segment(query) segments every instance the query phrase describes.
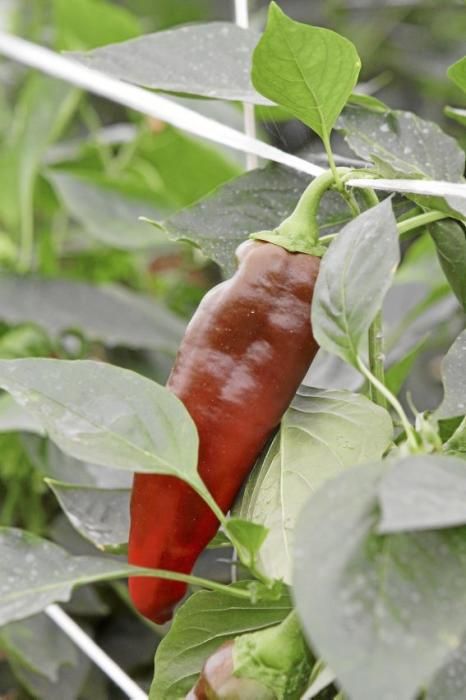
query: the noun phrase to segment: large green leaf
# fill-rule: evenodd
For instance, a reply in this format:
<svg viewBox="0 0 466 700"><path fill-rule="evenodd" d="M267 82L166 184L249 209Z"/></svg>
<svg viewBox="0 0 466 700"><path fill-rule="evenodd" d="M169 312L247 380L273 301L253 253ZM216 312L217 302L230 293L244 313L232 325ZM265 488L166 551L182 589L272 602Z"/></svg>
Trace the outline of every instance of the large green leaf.
<svg viewBox="0 0 466 700"><path fill-rule="evenodd" d="M466 415L466 329L456 339L450 348L443 361L442 367L442 371L444 390L444 397L440 406L435 413L435 417L443 419Z"/></svg>
<svg viewBox="0 0 466 700"><path fill-rule="evenodd" d="M351 106L346 109L339 121L339 127L343 130L347 143L355 153L366 160L372 161L382 177L395 178L427 178L457 182L462 180L465 160L464 152L453 138L445 134L437 124L422 119L413 113L405 111L392 111L381 113L359 106L355 107Z"/></svg>
<svg viewBox="0 0 466 700"><path fill-rule="evenodd" d="M381 480L378 489L378 495L381 511L381 517L377 530L381 534L418 530L430 530L466 524L466 467L464 461L451 457L424 455L410 457L395 463Z"/></svg>
<svg viewBox="0 0 466 700"><path fill-rule="evenodd" d="M158 647L155 658L155 673L149 700L181 700L193 685L205 661L222 643L231 639L238 635L267 627L281 622L290 611L291 604L285 589L279 599L256 604L236 599L226 593L201 591L191 596L178 611L170 630Z"/></svg>
<svg viewBox="0 0 466 700"><path fill-rule="evenodd" d="M466 312L466 235L465 231L461 225L451 220L439 221L429 226L429 230L436 247L441 266L455 294Z"/></svg>
<svg viewBox="0 0 466 700"><path fill-rule="evenodd" d="M220 264L229 275L235 268L234 250L249 234L262 230L273 230L293 211L300 196L310 182L309 177L282 166L273 165L246 173L221 186L201 201L176 213L160 224L170 237L176 240L189 240L202 249L204 253ZM320 231L326 234L337 229L351 219L351 214L344 200L335 192L328 192L323 198L319 210L318 219Z"/></svg>
<svg viewBox="0 0 466 700"><path fill-rule="evenodd" d="M343 391L327 391L302 387L282 420L280 432L261 464L257 465L253 478L248 484L239 509L241 516L263 525L270 530L258 557L268 576L291 582L292 551L296 521L305 502L327 480L332 478L346 468L380 458L390 444L393 428L389 414L361 395Z"/></svg>
<svg viewBox="0 0 466 700"><path fill-rule="evenodd" d="M243 29L229 22L211 22L206 24L187 25L147 35L125 42L100 48L86 53L74 53L73 57L86 65L129 82L164 91L190 94L213 98L265 104L271 103L257 93L252 86L249 74L252 53L260 35L251 30Z"/></svg>
<svg viewBox="0 0 466 700"><path fill-rule="evenodd" d="M156 300L115 285L95 286L87 283L64 279L43 279L36 277L0 276L0 320L10 324L33 322L45 329L52 336L59 336L69 331L80 331L87 339L101 341L108 347L121 346L140 349L154 349L175 352L183 336L186 324Z"/></svg>
<svg viewBox="0 0 466 700"><path fill-rule="evenodd" d="M338 682L348 696L360 700L413 700L454 650L459 647L466 625L463 613L466 602L464 579L466 572L466 527L381 536L374 533L378 521L377 494L378 484L388 466L373 464L353 470L326 484L307 504L297 525L295 553L295 598L301 621L315 651L320 654L336 673Z"/></svg>
<svg viewBox="0 0 466 700"><path fill-rule="evenodd" d="M0 528L0 626L10 622L28 617L42 611L53 602L69 600L73 587L87 583L128 576L133 569L125 564L114 559L88 556L71 556L62 548L48 541L26 532L12 528Z"/></svg>
<svg viewBox="0 0 466 700"><path fill-rule="evenodd" d="M312 308L312 326L314 335L319 345L355 366L362 343L392 281L399 259L398 234L390 200L388 199L364 212L344 227L333 241L323 259L314 292Z"/></svg>
<svg viewBox="0 0 466 700"><path fill-rule="evenodd" d="M0 386L6 390L37 419L60 448L77 459L122 469L177 475L197 487L201 483L197 471L198 436L195 425L181 401L167 389L136 373L101 362L41 359L0 360Z"/></svg>
<svg viewBox="0 0 466 700"><path fill-rule="evenodd" d="M327 29L295 22L286 16L276 3L272 2L269 7L268 21L265 32L254 51L253 59L252 78L255 88L262 94L287 109L317 133L324 141L328 141L331 129L348 99L357 80L361 64L355 48L351 42L340 35Z"/></svg>

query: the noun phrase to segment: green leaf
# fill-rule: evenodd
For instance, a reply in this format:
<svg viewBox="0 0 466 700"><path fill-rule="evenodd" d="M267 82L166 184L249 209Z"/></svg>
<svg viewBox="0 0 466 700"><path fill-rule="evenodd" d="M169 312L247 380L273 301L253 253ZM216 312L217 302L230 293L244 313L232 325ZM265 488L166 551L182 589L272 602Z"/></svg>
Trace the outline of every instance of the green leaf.
<svg viewBox="0 0 466 700"><path fill-rule="evenodd" d="M72 525L82 536L103 551L113 551L118 548L119 550L127 543L130 523L129 512L130 489L119 489L99 488L61 482L51 479L47 479L47 483L52 490L65 514Z"/></svg>
<svg viewBox="0 0 466 700"><path fill-rule="evenodd" d="M412 700L460 644L466 625L463 612L466 601L464 582L466 571L466 527L381 536L374 533L378 518L376 489L387 468L380 464L373 464L350 471L327 484L307 504L297 525L295 553L295 599L303 627L315 651L321 655L336 673L339 685L348 696L362 700Z"/></svg>
<svg viewBox="0 0 466 700"><path fill-rule="evenodd" d="M291 581L291 561L295 524L301 510L308 497L317 491L325 481L334 477L346 468L381 457L389 445L392 435L392 424L388 413L361 395L343 391L328 391L302 387L283 418L279 434L248 482L239 507L239 515L269 528L269 534L259 553L259 560L265 573L271 577Z"/></svg>
<svg viewBox="0 0 466 700"><path fill-rule="evenodd" d="M20 227L27 247L33 226L33 202L36 179L45 153L48 147L61 134L76 108L81 94L63 82L44 77L38 74L32 74L27 80L16 110L13 130L5 146L3 156L8 177L2 178L2 187L5 200L0 195L0 207L4 212L11 228Z"/></svg>
<svg viewBox="0 0 466 700"><path fill-rule="evenodd" d="M158 218L161 212L145 202L130 198L121 192L101 186L97 183L69 173L57 171L48 171L47 178L52 184L69 214L84 227L87 233L100 242L114 248L126 250L143 250L167 245L167 239L164 234L138 219L139 217Z"/></svg>
<svg viewBox="0 0 466 700"><path fill-rule="evenodd" d="M385 384L391 393L397 396L401 390L405 382L409 376L415 362L425 347L427 336L425 336L411 348L397 361L386 370L385 375Z"/></svg>
<svg viewBox="0 0 466 700"><path fill-rule="evenodd" d="M466 110L447 106L444 108L444 112L447 116L461 124L462 126L466 126Z"/></svg>
<svg viewBox="0 0 466 700"><path fill-rule="evenodd" d="M273 230L293 211L300 196L309 184L310 180L307 176L281 166L272 165L265 168L251 171L218 188L207 197L194 205L178 212L160 224L169 237L178 240L189 240L201 248L204 253L222 266L227 274L232 274L236 266L234 255L235 248L252 233L262 230ZM318 220L320 232L331 233L352 218L345 202L336 192L326 192L319 207Z"/></svg>
<svg viewBox="0 0 466 700"><path fill-rule="evenodd" d="M73 556L57 545L26 532L12 528L0 528L0 626L10 622L28 617L41 611L53 602L69 600L74 587L83 584L127 576L136 569L114 559L88 556Z"/></svg>
<svg viewBox="0 0 466 700"><path fill-rule="evenodd" d="M121 42L138 36L142 32L140 20L125 8L97 0L74 0L70 3L66 0L53 0L54 20L57 36L57 49L89 49L114 42Z"/></svg>
<svg viewBox="0 0 466 700"><path fill-rule="evenodd" d="M444 445L444 449L449 455L458 457L464 460L466 459L466 417L460 424L453 434L452 434Z"/></svg>
<svg viewBox="0 0 466 700"><path fill-rule="evenodd" d="M461 643L449 656L445 664L435 675L425 694L425 700L462 700L461 695L466 687L466 668L464 660L466 653L466 637L463 637Z"/></svg>
<svg viewBox="0 0 466 700"><path fill-rule="evenodd" d="M65 452L78 459L121 469L174 475L186 480L196 488L202 484L197 471L198 436L195 425L181 401L167 389L131 371L100 362L88 361L70 361L46 359L0 361L0 386L6 390L42 424L53 441Z"/></svg>
<svg viewBox="0 0 466 700"><path fill-rule="evenodd" d="M376 170L383 178L420 178L435 179L458 182L463 178L465 159L464 153L456 141L444 133L437 124L422 119L413 113L405 111L393 111L382 113L360 106L347 108L339 120L338 127L343 131L349 147L360 157L373 162Z"/></svg>
<svg viewBox="0 0 466 700"><path fill-rule="evenodd" d="M440 407L434 412L434 417L443 419L464 416L466 412L466 330L464 330L456 339L448 351L442 363L442 372L444 391L444 397Z"/></svg>
<svg viewBox="0 0 466 700"><path fill-rule="evenodd" d="M313 297L312 310L312 325L314 336L319 344L325 349L336 354L350 364L357 365L357 358L370 325L381 306L385 295L391 284L399 259L398 236L390 199L364 212L344 227L330 245L322 261Z"/></svg>
<svg viewBox="0 0 466 700"><path fill-rule="evenodd" d="M466 470L464 462L458 459L437 455L410 456L394 463L381 480L378 487L378 495L381 511L381 516L377 529L381 534L418 530L431 530L462 525L466 524Z"/></svg>
<svg viewBox="0 0 466 700"><path fill-rule="evenodd" d="M156 300L115 285L97 286L88 283L62 279L46 279L0 275L1 320L10 324L33 322L45 329L53 337L58 337L69 331L80 330L88 340L102 341L108 347L122 346L139 349L154 349L175 352L183 336L186 324Z"/></svg>
<svg viewBox="0 0 466 700"><path fill-rule="evenodd" d="M65 663L60 667L56 681L52 681L15 660L11 660L9 663L16 678L19 682L28 692L29 696L37 700L74 700L78 697L82 690L91 665L89 658L79 650L77 652L77 662L71 665ZM65 638L64 633L61 638ZM37 647L37 638L35 639Z"/></svg>
<svg viewBox="0 0 466 700"><path fill-rule="evenodd" d="M445 220L433 223L429 227L429 232L435 244L440 263L445 274L455 294L466 312L466 233L462 226L455 222L450 220Z"/></svg>
<svg viewBox="0 0 466 700"><path fill-rule="evenodd" d="M79 658L77 647L71 641L51 619L44 614L37 614L25 620L16 621L0 628L0 647L11 659L53 682L57 681L61 667L65 665L76 665Z"/></svg>
<svg viewBox="0 0 466 700"><path fill-rule="evenodd" d="M0 397L0 432L21 431L37 433L38 435L45 433L39 422L30 414L19 406L10 395L5 394Z"/></svg>
<svg viewBox="0 0 466 700"><path fill-rule="evenodd" d="M319 135L324 142L328 142L330 131L349 97L357 81L361 65L356 49L350 41L330 30L296 22L287 17L276 3L270 3L266 29L255 50L253 57L252 80L255 87L260 93L287 109Z"/></svg>
<svg viewBox="0 0 466 700"><path fill-rule="evenodd" d="M288 110L315 131L327 143L331 130L356 84L361 66L361 61L352 43L338 34L329 30L295 22L285 15L276 3L271 2L266 29L254 52L252 70L252 81L256 90Z"/></svg>
<svg viewBox="0 0 466 700"><path fill-rule="evenodd" d="M290 611L291 605L288 595L283 591L279 600L256 603L240 600L225 593L200 591L194 594L180 607L169 631L158 647L155 658L155 674L150 693L150 700L180 700L192 687L206 659L223 643L241 634L268 627L282 621Z"/></svg>
<svg viewBox="0 0 466 700"><path fill-rule="evenodd" d="M257 523L248 521L237 517L231 517L226 523L225 530L234 546L238 551L241 561L247 566L254 566L258 554L267 536L268 532L267 528Z"/></svg>
<svg viewBox="0 0 466 700"><path fill-rule="evenodd" d="M192 24L146 35L126 42L103 47L87 53L73 53L73 57L86 65L128 82L163 91L196 95L212 98L266 104L271 104L254 90L249 75L252 52L259 38L257 33L249 29L243 29L230 22L210 22L205 24ZM215 57L215 70L213 70L212 57Z"/></svg>
<svg viewBox="0 0 466 700"><path fill-rule="evenodd" d="M466 56L465 56L449 67L447 73L450 79L455 82L457 86L461 88L466 93Z"/></svg>

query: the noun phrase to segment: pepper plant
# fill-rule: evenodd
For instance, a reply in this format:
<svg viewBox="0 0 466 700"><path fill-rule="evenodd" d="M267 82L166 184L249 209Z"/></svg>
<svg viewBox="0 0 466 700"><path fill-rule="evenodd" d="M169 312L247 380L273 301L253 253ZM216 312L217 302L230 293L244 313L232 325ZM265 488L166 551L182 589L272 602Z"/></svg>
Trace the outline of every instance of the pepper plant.
<svg viewBox="0 0 466 700"><path fill-rule="evenodd" d="M464 667L466 551L466 330L466 210L465 157L460 143L429 121L358 92L359 56L351 41L331 30L295 22L272 2L263 36L227 25L196 25L145 36L75 54L76 60L146 87L254 103L270 114L299 119L320 138L327 163L314 178L274 164L240 174L236 163L210 153L212 180L201 193L179 187L168 207L164 182L157 181L154 203L117 198L123 178L136 193L147 170L152 133L161 125L146 126L114 156L97 143L78 165L57 152L39 186L66 203L69 213L101 240L116 235L114 226L106 233L106 214L122 212L124 247L172 252L175 241L188 241L222 269L226 290L251 284L246 313L257 312L262 321L248 325L259 355L261 340L272 345L258 301L263 279L278 281L269 294L268 309L282 352L226 367L245 325L238 299L223 315L221 296L211 292L186 332L174 311L124 290L104 289L87 303L137 311L134 325L104 330L110 345L172 352L182 348L167 387L107 356L97 359L92 326L81 328L72 306L50 334L28 336L25 352L1 355L2 423L29 433L29 455L41 436L67 467L48 474L47 483L74 529L97 549L78 556L39 534L6 525L0 531L0 620L4 649L19 621L36 620L50 603L67 601L74 589L86 584L130 578L132 599L142 614L164 624L188 587L169 627L147 623L163 637L156 649L150 700L220 698L396 700L455 700L466 696ZM233 56L237 79L228 86L193 82L191 88L168 73L151 75L150 49L192 41L192 50L219 36L242 50ZM3 218L19 229L18 245L3 246L17 273L27 271L36 252L33 235L33 182L45 148L79 103L78 94L55 86L49 94L58 106L54 128L46 129L22 182L20 216L4 207ZM426 407L402 390L423 353L437 342L450 345L442 361L443 398ZM294 264L307 256L310 261L305 321L311 333L296 334L294 348L282 353L296 306L283 309L295 280ZM249 279L236 265L234 250L248 238L255 251L280 248L289 276L266 276L275 258L267 253ZM219 524L220 528L206 551L228 562L217 577L190 569ZM283 378L307 357L295 397L284 401ZM270 415L269 424L243 465L241 448L250 432ZM84 165L94 158L108 159L104 178L89 183ZM450 67L449 78L466 92L466 57ZM7 295L31 280L4 275L0 286ZM131 514L130 563L126 562L131 484L127 476L137 472ZM186 373L201 374L207 366L203 391L183 384ZM238 416L210 396L229 394L239 403ZM42 87L33 81L23 101L40 104ZM59 293L60 280L44 281L43 294ZM225 441L222 425L233 417L237 430ZM127 275L143 287L149 282L130 266ZM205 416L215 416L217 431L205 432ZM201 537L195 527L202 517L209 523ZM337 135L349 155L336 156ZM271 408L276 398L282 415L280 425ZM207 339L221 329L222 347ZM439 310L437 328L431 327L432 308ZM211 450L215 457L206 469L203 454ZM306 372L316 342L321 351ZM114 588L129 606L126 587ZM462 110L448 108L461 123ZM24 117L23 135L33 131ZM248 382L254 386L254 400L248 397ZM1 165L13 162L13 148ZM87 105L82 119L94 118ZM88 293L76 282L75 293Z"/></svg>

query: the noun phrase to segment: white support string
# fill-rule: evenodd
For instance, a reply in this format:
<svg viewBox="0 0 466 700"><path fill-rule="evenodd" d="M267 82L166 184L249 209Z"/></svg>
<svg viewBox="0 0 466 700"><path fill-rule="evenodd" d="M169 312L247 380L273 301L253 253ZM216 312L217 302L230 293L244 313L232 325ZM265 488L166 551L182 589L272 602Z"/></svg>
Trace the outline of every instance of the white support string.
<svg viewBox="0 0 466 700"><path fill-rule="evenodd" d="M0 32L0 53L19 62L75 85L146 115L158 118L190 133L246 153L252 153L262 158L283 164L296 170L315 176L321 175L323 168L242 133L232 128L197 113L190 109L177 104L166 98L139 87L127 83L80 64L76 61L28 41L4 32ZM356 187L371 187L375 189L439 196L449 196L458 197L466 201L466 185L444 181L400 179L395 180L359 179L348 180L349 185Z"/></svg>
<svg viewBox="0 0 466 700"><path fill-rule="evenodd" d="M148 696L82 629L58 605L53 604L48 606L44 611L62 630L131 700L148 700Z"/></svg>
<svg viewBox="0 0 466 700"><path fill-rule="evenodd" d="M243 103L244 129L246 135L255 139L256 137L256 132L255 109L254 105L249 103ZM234 0L235 10L235 21L238 26L247 29L249 26L249 13L248 0ZM246 165L248 171L258 167L258 159L256 154L252 153L246 153Z"/></svg>

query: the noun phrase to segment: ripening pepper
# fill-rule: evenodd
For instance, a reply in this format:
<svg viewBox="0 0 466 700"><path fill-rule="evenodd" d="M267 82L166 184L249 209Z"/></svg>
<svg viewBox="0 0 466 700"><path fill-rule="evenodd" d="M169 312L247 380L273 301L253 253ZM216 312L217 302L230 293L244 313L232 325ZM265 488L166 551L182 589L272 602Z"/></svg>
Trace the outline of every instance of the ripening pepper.
<svg viewBox="0 0 466 700"><path fill-rule="evenodd" d="M311 332L310 317L311 300L321 258L305 253L291 252L274 243L248 240L237 249L239 265L233 277L210 290L202 301L188 326L167 386L184 404L196 424L200 439L198 469L201 477L217 503L225 513L230 509L244 480L267 441L281 420L318 349ZM135 475L131 503L131 525L129 541L129 562L134 565L190 573L198 556L215 534L219 524L216 516L192 488L176 477L141 473ZM187 591L184 583L148 577L131 577L129 583L130 595L138 610L153 621L163 623L171 618L174 607Z"/></svg>

